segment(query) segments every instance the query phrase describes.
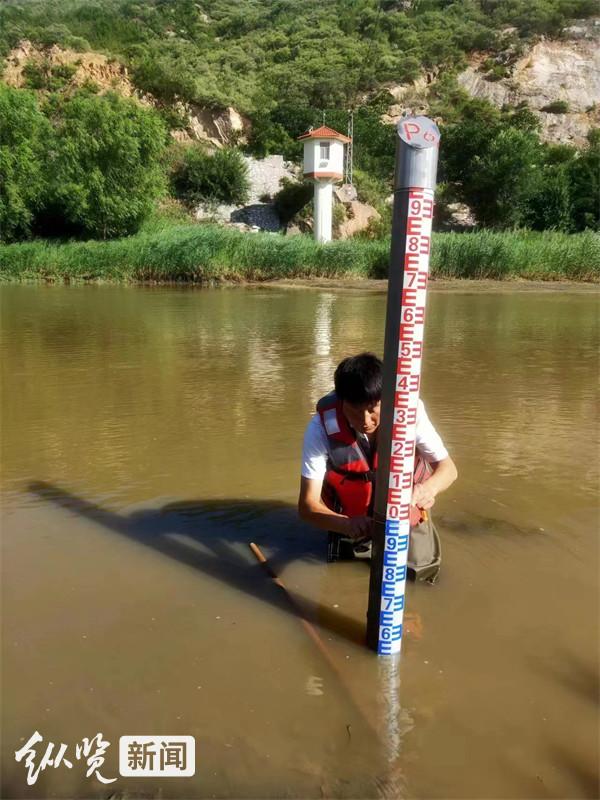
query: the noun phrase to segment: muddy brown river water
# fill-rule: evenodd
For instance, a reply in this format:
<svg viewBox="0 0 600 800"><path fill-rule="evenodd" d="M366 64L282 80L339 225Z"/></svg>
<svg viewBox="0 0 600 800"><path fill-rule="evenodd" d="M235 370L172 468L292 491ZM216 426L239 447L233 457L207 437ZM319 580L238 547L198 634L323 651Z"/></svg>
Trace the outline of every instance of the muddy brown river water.
<svg viewBox="0 0 600 800"><path fill-rule="evenodd" d="M330 389L333 370L341 357L365 349L382 350L385 294L330 289L234 287L215 288L2 285L2 798L338 798L598 798L598 343L598 293L579 290L486 292L432 289L429 297L422 397L459 468L459 481L434 507L443 542L443 571L438 585L408 587L407 626L399 671L363 648L369 570L366 562L325 564L325 535L298 521L295 510L302 434L317 399ZM194 735L197 773L189 778L120 778L118 740L120 735ZM247 545L256 541L318 631L330 655L325 658ZM37 747L38 767L48 743L65 744L65 762L46 766L29 787L25 764L14 757L36 730L44 737ZM74 756L76 743L100 733L109 743L97 767L106 784Z"/></svg>

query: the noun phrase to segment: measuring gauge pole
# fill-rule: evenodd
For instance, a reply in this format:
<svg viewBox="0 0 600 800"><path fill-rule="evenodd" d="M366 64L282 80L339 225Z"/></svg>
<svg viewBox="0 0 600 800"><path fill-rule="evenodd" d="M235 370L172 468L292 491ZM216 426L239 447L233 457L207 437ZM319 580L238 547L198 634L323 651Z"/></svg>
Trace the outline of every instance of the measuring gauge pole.
<svg viewBox="0 0 600 800"><path fill-rule="evenodd" d="M405 117L398 122L391 249L383 366L383 384L378 448L379 454L373 528L373 543L367 619L367 645L381 655L395 655L401 648L410 525L409 517L414 471L417 407L419 396L426 298L440 133L435 122L425 117Z"/></svg>

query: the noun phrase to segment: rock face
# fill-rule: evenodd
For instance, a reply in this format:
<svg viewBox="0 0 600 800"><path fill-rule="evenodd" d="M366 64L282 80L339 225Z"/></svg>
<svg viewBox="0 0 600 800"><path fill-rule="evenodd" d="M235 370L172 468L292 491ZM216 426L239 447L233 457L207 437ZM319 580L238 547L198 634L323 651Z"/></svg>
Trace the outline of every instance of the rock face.
<svg viewBox="0 0 600 800"><path fill-rule="evenodd" d="M184 103L179 103L174 106L187 120L187 127L183 130L173 132L175 138L181 142L200 141L217 148L233 144L244 144L247 140L247 133L250 127L250 122L233 108L229 107L220 111L201 107L194 104Z"/></svg>
<svg viewBox="0 0 600 800"><path fill-rule="evenodd" d="M357 191L354 185L346 183L338 187L334 187L334 197L341 203L347 203L358 199Z"/></svg>
<svg viewBox="0 0 600 800"><path fill-rule="evenodd" d="M429 87L434 83L437 76L437 71L431 71L421 76L411 83L403 84L395 84L388 87L388 91L395 101L388 109L387 113L382 115L381 120L384 124L396 124L400 118L407 114L424 115L428 114L428 103L427 96Z"/></svg>
<svg viewBox="0 0 600 800"><path fill-rule="evenodd" d="M338 227L338 239L347 239L366 229L371 221L380 219L380 215L374 207L356 200L343 203L346 218Z"/></svg>
<svg viewBox="0 0 600 800"><path fill-rule="evenodd" d="M588 131L600 123L600 20L584 21L565 30L571 38L555 41L543 40L537 43L528 54L516 61L512 68L510 77L494 82L488 81L479 69L484 60L483 56L473 58L469 67L458 76L458 81L470 95L487 99L499 107L506 104L516 105L524 101L538 117L542 126L541 135L544 140L581 146L585 144ZM541 110L557 101L564 101L568 107L568 112L563 114L548 113Z"/></svg>
<svg viewBox="0 0 600 800"><path fill-rule="evenodd" d="M268 195L271 199L280 191L282 179L297 180L300 176L298 167L284 160L282 156L276 155L260 160L245 156L251 186L249 201L245 206L216 205L200 205L196 210L196 218L200 220L211 220L246 231L280 232L282 228L281 221L273 204L265 201ZM334 188L334 201L344 208L344 218L338 227L335 238L346 239L367 228L371 220L381 218L376 209L369 205L358 201L354 187L348 185ZM312 233L312 219L291 220L286 229L286 235L292 235L296 233Z"/></svg>
<svg viewBox="0 0 600 800"><path fill-rule="evenodd" d="M285 161L281 155L273 155L263 159L255 159L251 157L245 157L251 186L250 193L250 202L257 202L264 196L274 197L282 187L281 181L285 179L296 180L300 177L300 169L291 162Z"/></svg>
<svg viewBox="0 0 600 800"><path fill-rule="evenodd" d="M252 229L255 228L262 231L271 232L278 232L281 228L281 223L278 215L275 209L271 204L258 203L256 204L251 204L235 210L230 215L230 221L233 223L240 223Z"/></svg>
<svg viewBox="0 0 600 800"><path fill-rule="evenodd" d="M151 98L137 91L130 81L126 67L116 61L109 60L105 55L94 52L77 52L54 45L47 48L38 47L27 40L23 40L7 55L5 68L2 78L7 84L20 89L25 85L24 67L29 63L38 64L46 63L51 67L70 65L76 66L76 70L71 80L72 85L79 86L88 81L93 81L101 92L113 90L126 97L134 97L144 104L151 104Z"/></svg>
<svg viewBox="0 0 600 800"><path fill-rule="evenodd" d="M446 218L439 220L436 219L438 230L447 231L465 231L472 230L476 227L477 223L476 219L469 206L463 203L450 203L446 207Z"/></svg>

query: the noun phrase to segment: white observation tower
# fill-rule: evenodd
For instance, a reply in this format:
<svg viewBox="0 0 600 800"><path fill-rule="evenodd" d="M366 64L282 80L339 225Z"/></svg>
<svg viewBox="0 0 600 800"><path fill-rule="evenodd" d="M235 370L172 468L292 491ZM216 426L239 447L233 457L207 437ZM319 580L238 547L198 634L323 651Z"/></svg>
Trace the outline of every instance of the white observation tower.
<svg viewBox="0 0 600 800"><path fill-rule="evenodd" d="M297 139L304 142L304 176L313 180L315 185L314 194L314 235L317 242L330 242L332 237L332 219L333 183L343 180L344 164L344 144L351 142L350 138L326 126L322 126L315 129L310 129Z"/></svg>

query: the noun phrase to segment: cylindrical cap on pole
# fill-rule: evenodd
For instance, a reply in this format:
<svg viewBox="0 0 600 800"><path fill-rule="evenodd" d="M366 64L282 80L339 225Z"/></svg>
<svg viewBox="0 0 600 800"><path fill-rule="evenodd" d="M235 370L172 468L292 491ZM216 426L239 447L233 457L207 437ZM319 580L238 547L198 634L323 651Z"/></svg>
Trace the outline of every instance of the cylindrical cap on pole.
<svg viewBox="0 0 600 800"><path fill-rule="evenodd" d="M401 142L396 152L395 185L395 191L408 188L435 189L439 148L440 132L435 122L424 116L402 118L397 125L397 131Z"/></svg>

